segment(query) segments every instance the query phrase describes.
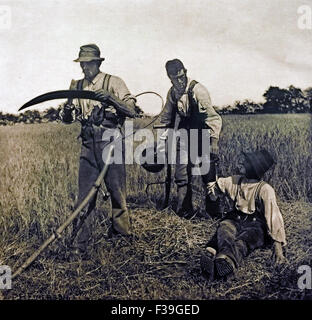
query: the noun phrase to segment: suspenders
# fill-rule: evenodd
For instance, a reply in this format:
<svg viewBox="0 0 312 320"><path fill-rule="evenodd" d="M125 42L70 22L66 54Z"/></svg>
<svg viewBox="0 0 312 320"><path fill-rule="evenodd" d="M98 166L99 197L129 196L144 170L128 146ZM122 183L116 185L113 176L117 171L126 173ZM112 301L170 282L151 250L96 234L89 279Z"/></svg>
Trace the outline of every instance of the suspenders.
<svg viewBox="0 0 312 320"><path fill-rule="evenodd" d="M110 78L111 78L111 75L107 74L106 73L103 80L102 89L103 89L107 91L108 91ZM77 86L77 90L83 90L83 83L84 79L80 79L79 81L78 79Z"/></svg>
<svg viewBox="0 0 312 320"><path fill-rule="evenodd" d="M254 191L253 196L255 200L255 208L257 212L257 205L259 202L260 201L259 196L260 191L263 185L267 183L266 182L262 180L263 181L260 181ZM242 175L239 179L237 184L238 186L235 198L234 201L236 205L236 203L238 194L241 187L241 183L242 183L243 176ZM249 212L251 211L250 204L249 202L249 206L248 208Z"/></svg>
<svg viewBox="0 0 312 320"><path fill-rule="evenodd" d="M106 91L108 91L109 83L111 76L112 75L106 74L105 75L103 81L103 83L102 88Z"/></svg>
<svg viewBox="0 0 312 320"><path fill-rule="evenodd" d="M109 85L109 83L111 76L110 74L105 74L104 77L102 85L102 89L105 89L103 90L108 91ZM83 90L83 83L84 79L80 79L79 81L78 79L77 86L77 90ZM78 99L79 106L82 111L82 107L80 103L80 100Z"/></svg>
<svg viewBox="0 0 312 320"><path fill-rule="evenodd" d="M78 79L77 88L79 90L83 90L83 80L85 79L80 79L79 81Z"/></svg>
<svg viewBox="0 0 312 320"><path fill-rule="evenodd" d="M78 79L77 86L77 90L83 90L83 80L85 79L80 79L79 81ZM82 106L80 102L80 99L78 99L78 104L81 111L82 116L83 118L83 111Z"/></svg>
<svg viewBox="0 0 312 320"><path fill-rule="evenodd" d="M191 117L192 115L195 110L194 110L196 106L196 104L193 97L193 90L195 86L198 82L196 80L192 80L189 86L188 92L187 93L188 95L189 105L191 109L190 111Z"/></svg>

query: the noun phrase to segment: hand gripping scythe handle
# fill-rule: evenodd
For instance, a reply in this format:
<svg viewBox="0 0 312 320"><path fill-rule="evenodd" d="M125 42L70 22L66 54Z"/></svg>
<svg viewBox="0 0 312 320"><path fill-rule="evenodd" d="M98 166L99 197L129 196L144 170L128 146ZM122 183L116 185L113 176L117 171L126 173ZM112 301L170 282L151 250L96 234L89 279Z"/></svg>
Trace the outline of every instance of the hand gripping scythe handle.
<svg viewBox="0 0 312 320"><path fill-rule="evenodd" d="M57 239L61 238L61 234L73 221L79 214L88 203L94 195L100 186L102 181L104 178L108 169L110 161L114 147L115 146L111 145L106 159L105 164L97 179L86 197L76 209L60 227L41 245L39 249L34 252L12 275L12 280L16 277L26 269L56 238Z"/></svg>

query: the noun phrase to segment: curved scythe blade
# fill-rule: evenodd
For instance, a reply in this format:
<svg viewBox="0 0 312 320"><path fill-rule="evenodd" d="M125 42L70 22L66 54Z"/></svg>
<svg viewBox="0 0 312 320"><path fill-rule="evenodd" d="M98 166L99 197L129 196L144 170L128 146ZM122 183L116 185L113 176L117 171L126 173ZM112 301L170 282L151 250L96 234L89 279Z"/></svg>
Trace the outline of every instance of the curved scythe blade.
<svg viewBox="0 0 312 320"><path fill-rule="evenodd" d="M100 100L95 98L95 92L86 90L57 90L59 91L54 91L43 94L36 97L26 103L21 107L20 107L18 111L20 111L31 106L47 101L51 100L60 99L76 99L74 98L89 99L104 102Z"/></svg>
<svg viewBox="0 0 312 320"><path fill-rule="evenodd" d="M116 108L116 110L129 117L133 117L136 115L126 106L125 106L124 102L119 99L115 96L110 93L107 99L103 100L96 97L96 93L94 91L84 90L57 90L59 91L54 91L43 94L38 96L24 104L18 111L20 111L31 106L50 100L59 99L76 99L74 98L83 99L88 99L97 101L105 103L108 103Z"/></svg>

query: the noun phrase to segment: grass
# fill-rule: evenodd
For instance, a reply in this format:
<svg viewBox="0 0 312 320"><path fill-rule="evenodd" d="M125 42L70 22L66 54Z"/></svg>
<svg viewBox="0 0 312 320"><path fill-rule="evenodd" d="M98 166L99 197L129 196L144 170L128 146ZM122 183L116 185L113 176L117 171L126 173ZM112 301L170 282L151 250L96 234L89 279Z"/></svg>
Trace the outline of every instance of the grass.
<svg viewBox="0 0 312 320"><path fill-rule="evenodd" d="M264 147L270 150L278 161L273 171L266 178L275 189L285 221L288 244L286 248L287 264L280 270L275 270L271 263L271 251L267 249L258 250L245 260L235 277L226 282L215 282L208 284L199 269L200 252L217 227L218 221L199 218L188 220L177 217L171 210L157 211L154 204L159 201L162 190L162 185L151 186L148 197L145 192L146 182L164 179L164 173L149 174L137 165L127 166L127 180L128 200L134 232L137 237L131 243L119 236L113 240L107 238L109 204L99 197L94 225L93 243L90 248L91 260L84 262L68 262L69 249L64 244L70 230L66 230L63 240L54 243L23 273L13 283L13 290L3 292L6 299L305 299L311 297L311 292L299 290L297 284L299 276L296 269L303 264L311 265L311 192L312 188L311 115L259 115L254 116L225 116L220 145L221 164L220 175L227 175L233 172L239 151L257 147ZM66 126L56 123L0 127L0 169L1 173L0 188L0 264L8 264L14 271L50 235L54 228L61 224L71 212L77 193L77 182L80 142L76 138L79 133L79 125ZM195 178L196 204L200 208L203 204L200 186ZM143 119L136 126L142 126Z"/></svg>

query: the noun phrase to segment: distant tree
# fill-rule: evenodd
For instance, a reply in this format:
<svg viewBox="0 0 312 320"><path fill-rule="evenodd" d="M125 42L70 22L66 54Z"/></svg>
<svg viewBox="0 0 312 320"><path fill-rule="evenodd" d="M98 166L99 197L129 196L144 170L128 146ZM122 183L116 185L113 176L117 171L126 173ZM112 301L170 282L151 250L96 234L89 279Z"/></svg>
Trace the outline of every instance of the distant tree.
<svg viewBox="0 0 312 320"><path fill-rule="evenodd" d="M230 105L226 105L228 106L225 106L217 111L220 115L230 114L232 110L232 106Z"/></svg>
<svg viewBox="0 0 312 320"><path fill-rule="evenodd" d="M14 124L17 123L18 116L17 116L13 114L8 113L7 115L6 113L6 119L10 124Z"/></svg>
<svg viewBox="0 0 312 320"><path fill-rule="evenodd" d="M35 114L33 110L26 110L24 113L24 114L26 118L26 122L29 123L34 123L35 121Z"/></svg>
<svg viewBox="0 0 312 320"><path fill-rule="evenodd" d="M312 87L308 87L310 88L306 88L303 92L305 99L306 112L312 112Z"/></svg>
<svg viewBox="0 0 312 320"><path fill-rule="evenodd" d="M6 120L6 115L4 114L2 114L4 113L0 111L0 125L7 125Z"/></svg>
<svg viewBox="0 0 312 320"><path fill-rule="evenodd" d="M228 113L239 114L252 114L257 113L262 109L262 105L256 103L247 99L243 101L235 101L233 107L228 107L227 110Z"/></svg>
<svg viewBox="0 0 312 320"><path fill-rule="evenodd" d="M286 89L281 89L277 87L270 86L269 88L263 95L266 100L266 101L263 105L263 112L266 113L286 113L291 111L292 109L292 102L291 104L292 97L290 92Z"/></svg>
<svg viewBox="0 0 312 320"><path fill-rule="evenodd" d="M17 120L18 123L26 123L27 119L26 115L24 113L20 113Z"/></svg>
<svg viewBox="0 0 312 320"><path fill-rule="evenodd" d="M56 109L52 107L51 107L45 111L45 112L44 118L49 120L47 121L56 121L58 119L59 115L59 111Z"/></svg>
<svg viewBox="0 0 312 320"><path fill-rule="evenodd" d="M290 86L289 86L288 90L291 96L291 111L289 112L298 113L308 112L307 107L306 99L304 95L304 94L300 88L297 88L292 85Z"/></svg>

